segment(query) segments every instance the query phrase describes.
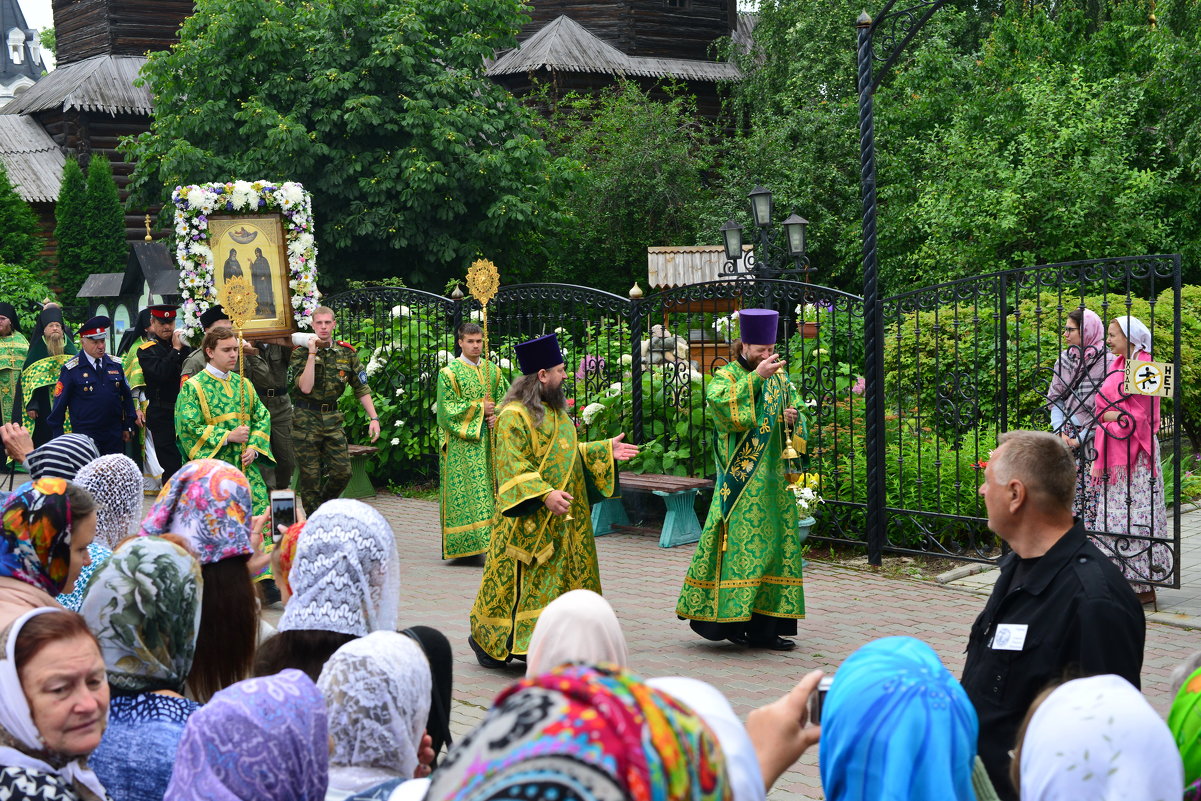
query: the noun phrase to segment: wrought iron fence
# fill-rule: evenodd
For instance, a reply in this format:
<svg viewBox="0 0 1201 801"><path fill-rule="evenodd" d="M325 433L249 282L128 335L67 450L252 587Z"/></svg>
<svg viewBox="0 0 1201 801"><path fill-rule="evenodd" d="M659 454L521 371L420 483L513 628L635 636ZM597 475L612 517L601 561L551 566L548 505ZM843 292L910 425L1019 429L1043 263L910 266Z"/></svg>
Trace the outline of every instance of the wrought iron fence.
<svg viewBox="0 0 1201 801"><path fill-rule="evenodd" d="M971 278L888 297L878 304L884 336L883 382L874 389L863 381L865 310L863 299L834 289L786 280L755 279L696 284L633 299L572 285L538 284L503 287L488 308L490 356L511 374L516 343L550 331L558 332L570 376L566 394L584 439L624 433L644 449L635 470L712 476L712 422L704 396L711 373L731 359L730 342L738 331L732 317L739 308L766 307L781 312L779 345L790 377L806 402L807 471L819 474L823 498L818 539L866 544L874 538L886 551L940 553L954 558L989 560L999 555L999 542L986 527L986 513L977 492L983 465L1001 432L1015 428L1050 429L1048 391L1065 347L1061 334L1072 311L1084 305L1105 321L1129 313L1147 322L1160 360L1180 363L1180 257L1158 256L1041 266ZM436 474L439 437L434 414L436 371L454 356L453 329L460 321L480 318L479 305L400 287L350 291L330 298L341 331L361 350L381 407L386 446L376 466L396 474ZM1141 521L1133 500L1155 490L1154 476L1116 477L1097 495L1085 463L1077 490L1099 500L1092 522L1136 575L1158 584L1178 584L1179 504L1165 520ZM868 449L874 446L883 465L884 530L868 532ZM1163 423L1176 467L1172 474L1179 493L1180 404L1164 403ZM869 392L882 392L886 411L883 441L870 441L865 422ZM1077 408L1085 405L1079 375L1065 382ZM1095 431L1097 413L1092 406L1071 425ZM1091 440L1082 447L1086 463L1097 455Z"/></svg>

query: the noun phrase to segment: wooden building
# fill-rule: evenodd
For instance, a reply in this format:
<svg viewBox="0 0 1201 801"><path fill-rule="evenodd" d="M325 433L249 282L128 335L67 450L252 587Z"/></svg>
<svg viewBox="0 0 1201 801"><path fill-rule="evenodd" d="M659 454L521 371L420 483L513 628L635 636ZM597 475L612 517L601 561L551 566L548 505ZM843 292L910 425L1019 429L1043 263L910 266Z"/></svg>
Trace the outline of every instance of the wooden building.
<svg viewBox="0 0 1201 801"><path fill-rule="evenodd" d="M592 93L611 85L619 78L630 79L653 97L663 96L659 86L667 80L683 83L697 99L698 114L714 121L721 113L721 85L742 78L736 64L716 60L713 50L717 41L743 28L733 0L568 0L534 0L531 22L522 29L517 47L504 53L488 66L487 75L518 96L528 95L536 84L549 85L552 102L568 92Z"/></svg>
<svg viewBox="0 0 1201 801"><path fill-rule="evenodd" d="M79 299L87 302L87 316L100 315L109 316L114 323L110 328L110 352L115 353L124 331L136 321L139 311L149 305L161 303L179 303L182 298L179 289L179 270L167 248L161 242L143 241L135 244L130 248L125 273L101 273L89 275L78 294Z"/></svg>

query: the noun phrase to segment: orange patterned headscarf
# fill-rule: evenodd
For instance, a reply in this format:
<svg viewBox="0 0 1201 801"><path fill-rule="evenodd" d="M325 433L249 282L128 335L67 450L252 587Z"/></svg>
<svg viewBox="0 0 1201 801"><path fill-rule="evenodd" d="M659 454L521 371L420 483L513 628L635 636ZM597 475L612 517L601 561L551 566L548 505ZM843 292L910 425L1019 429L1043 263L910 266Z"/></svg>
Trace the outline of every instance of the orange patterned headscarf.
<svg viewBox="0 0 1201 801"><path fill-rule="evenodd" d="M70 546L72 518L66 493L67 481L61 478L38 478L19 487L4 505L2 514L3 530L0 536L0 575L15 578L40 589L53 596L61 593L70 571Z"/></svg>

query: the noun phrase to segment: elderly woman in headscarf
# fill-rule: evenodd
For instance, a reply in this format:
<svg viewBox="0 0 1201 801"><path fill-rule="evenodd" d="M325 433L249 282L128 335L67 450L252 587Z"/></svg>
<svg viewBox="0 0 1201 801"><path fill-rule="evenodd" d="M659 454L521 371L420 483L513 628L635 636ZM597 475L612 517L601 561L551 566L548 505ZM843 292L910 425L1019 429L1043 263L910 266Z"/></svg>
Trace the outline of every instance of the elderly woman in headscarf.
<svg viewBox="0 0 1201 801"><path fill-rule="evenodd" d="M250 487L246 478L236 467L219 460L205 459L188 462L167 481L141 526L140 535L178 534L200 561L204 587L200 624L188 686L191 695L203 703L217 691L250 675L259 631L258 600L252 582L252 535L257 537L265 519L252 520Z"/></svg>
<svg viewBox="0 0 1201 801"><path fill-rule="evenodd" d="M819 761L823 788L829 801L875 801L886 798L895 801L976 801L973 785L978 731L977 715L965 691L927 644L910 637L887 637L871 642L857 650L838 668L822 707Z"/></svg>
<svg viewBox="0 0 1201 801"><path fill-rule="evenodd" d="M536 623L530 642L527 660L527 677L547 672L562 664L575 663L595 665L604 663L626 668L628 661L627 646L619 621L609 602L598 593L585 589L568 591L548 604Z"/></svg>
<svg viewBox="0 0 1201 801"><path fill-rule="evenodd" d="M1154 588L1147 581L1166 578L1170 571L1171 555L1165 545L1149 542L1148 537L1168 537L1163 478L1157 434L1160 422L1160 398L1127 394L1123 388L1127 361L1151 361L1151 333L1137 317L1123 316L1110 321L1107 342L1115 357L1105 381L1095 396L1096 456L1092 469L1093 483L1098 496L1097 531L1104 532L1093 537L1094 543L1116 563L1144 604L1155 602Z"/></svg>
<svg viewBox="0 0 1201 801"><path fill-rule="evenodd" d="M325 704L315 684L299 670L286 670L276 675L245 680L220 691L189 719L180 742L176 763L166 797L175 801L324 801L328 782L329 742Z"/></svg>
<svg viewBox="0 0 1201 801"><path fill-rule="evenodd" d="M111 691L108 730L89 762L110 793L120 801L162 801L173 769L177 747L188 717L201 706L182 695L191 668L200 621L202 582L200 565L172 534L164 538L149 536L127 540L93 576L80 611L99 642Z"/></svg>
<svg viewBox="0 0 1201 801"><path fill-rule="evenodd" d="M74 482L88 491L97 502L97 517L96 534L88 549L91 564L84 567L73 588L57 597L58 602L66 608L78 611L83 598L83 592L91 576L110 556L117 543L135 533L137 523L141 516L143 494L141 470L133 460L122 454L110 454L98 458L88 463L75 475Z"/></svg>
<svg viewBox="0 0 1201 801"><path fill-rule="evenodd" d="M1066 682L1046 695L1031 712L1014 758L1015 783L1023 801L1058 801L1078 798L1093 801L1160 801L1180 798L1185 781L1180 757L1168 727L1138 690L1118 675L1101 675Z"/></svg>
<svg viewBox="0 0 1201 801"><path fill-rule="evenodd" d="M301 669L316 681L327 659L343 644L377 630L395 631L399 604L400 577L396 543L390 526L378 511L359 501L338 498L323 504L308 519L296 545L295 560L287 576L292 595L279 622L277 634L263 643L255 663L255 675L271 675L285 668Z"/></svg>
<svg viewBox="0 0 1201 801"><path fill-rule="evenodd" d="M60 609L40 608L23 613L0 633L0 799L45 799L49 801L106 801L109 797L101 781L87 765L87 758L99 744L104 731L109 695L104 663L95 639L80 615Z"/></svg>
<svg viewBox="0 0 1201 801"><path fill-rule="evenodd" d="M95 502L87 491L60 478L41 478L23 485L7 499L1 512L3 528L0 532L0 627L6 626L25 612L40 607L60 607L55 598L64 589L72 586L89 560L87 549L95 534L96 522Z"/></svg>
<svg viewBox="0 0 1201 801"><path fill-rule="evenodd" d="M1073 513L1082 519L1087 529L1094 530L1096 526L1097 491L1090 477L1092 463L1095 453L1092 440L1094 424L1094 397L1106 379L1113 356L1105 347L1105 326L1098 315L1081 306L1071 311L1063 329L1063 338L1067 347L1062 351L1053 368L1052 378L1046 393L1052 428L1072 450L1076 458L1078 479Z"/></svg>
<svg viewBox="0 0 1201 801"><path fill-rule="evenodd" d="M395 632L377 631L342 646L328 660L317 683L325 699L331 743L330 780L326 801L341 801L354 794L394 778L412 779L418 766L418 754L430 709L432 684L429 664L417 640Z"/></svg>
<svg viewBox="0 0 1201 801"><path fill-rule="evenodd" d="M709 801L733 798L724 760L717 738L703 720L671 695L652 688L635 675L616 668L573 665L521 681L500 693L481 725L459 742L432 778L427 797L428 801L463 799L555 798L636 801L691 799Z"/></svg>

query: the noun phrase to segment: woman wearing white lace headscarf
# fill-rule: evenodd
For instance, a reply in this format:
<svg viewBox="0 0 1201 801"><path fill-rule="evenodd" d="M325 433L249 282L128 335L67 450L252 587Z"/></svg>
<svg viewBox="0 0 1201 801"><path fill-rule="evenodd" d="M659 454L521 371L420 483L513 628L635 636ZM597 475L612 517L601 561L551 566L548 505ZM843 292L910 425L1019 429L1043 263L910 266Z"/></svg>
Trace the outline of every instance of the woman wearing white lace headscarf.
<svg viewBox="0 0 1201 801"><path fill-rule="evenodd" d="M1055 801L1061 799L1089 799L1093 801L1158 801L1182 798L1184 774L1181 758L1168 726L1137 689L1124 679L1112 674L1068 681L1049 694L1031 715L1017 754L1021 801Z"/></svg>
<svg viewBox="0 0 1201 801"><path fill-rule="evenodd" d="M81 468L74 480L90 492L98 503L96 541L112 549L122 540L136 533L136 525L140 521L143 502L143 478L141 470L133 460L122 454L109 454L98 458Z"/></svg>
<svg viewBox="0 0 1201 801"><path fill-rule="evenodd" d="M330 760L330 779L326 801L339 801L353 794L395 778L411 779L418 764L418 752L430 709L432 680L429 664L420 645L410 637L393 632L377 631L344 645L329 658L317 683L325 698L332 749Z"/></svg>
<svg viewBox="0 0 1201 801"><path fill-rule="evenodd" d="M288 667L303 670L316 681L326 660L343 644L376 630L395 631L397 621L400 589L399 562L393 532L381 513L361 502L344 498L327 501L309 518L300 537L289 577L292 594L278 625L278 634L261 645L255 668L256 676L272 675Z"/></svg>

